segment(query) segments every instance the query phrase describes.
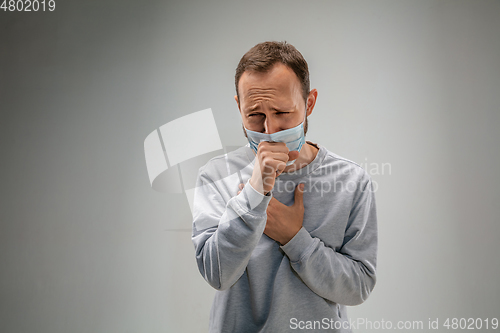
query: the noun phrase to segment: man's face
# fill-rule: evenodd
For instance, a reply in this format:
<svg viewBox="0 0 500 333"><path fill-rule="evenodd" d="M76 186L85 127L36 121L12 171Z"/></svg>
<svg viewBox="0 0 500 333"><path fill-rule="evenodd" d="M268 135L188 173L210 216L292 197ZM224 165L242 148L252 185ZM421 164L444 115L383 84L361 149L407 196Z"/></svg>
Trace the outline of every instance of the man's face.
<svg viewBox="0 0 500 333"><path fill-rule="evenodd" d="M246 71L242 75L238 84L239 98L235 96L237 102L241 113L243 125L248 129L254 131L269 134L295 127L304 121L305 109L305 104L302 93L301 84L292 69L280 63L276 63L268 72L263 73Z"/></svg>

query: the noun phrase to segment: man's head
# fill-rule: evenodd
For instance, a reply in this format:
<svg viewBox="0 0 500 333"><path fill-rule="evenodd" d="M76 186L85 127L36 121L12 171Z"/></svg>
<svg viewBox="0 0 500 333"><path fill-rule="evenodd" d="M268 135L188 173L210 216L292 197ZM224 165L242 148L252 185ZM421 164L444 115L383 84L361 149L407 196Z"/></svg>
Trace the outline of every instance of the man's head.
<svg viewBox="0 0 500 333"><path fill-rule="evenodd" d="M285 42L265 42L256 45L243 56L238 65L235 76L236 94L235 98L242 116L243 126L251 130L270 134L297 126L304 120L305 115L311 113L315 103L317 95L316 89L310 90L309 73L307 63L298 50ZM305 133L307 130L307 119L304 125Z"/></svg>

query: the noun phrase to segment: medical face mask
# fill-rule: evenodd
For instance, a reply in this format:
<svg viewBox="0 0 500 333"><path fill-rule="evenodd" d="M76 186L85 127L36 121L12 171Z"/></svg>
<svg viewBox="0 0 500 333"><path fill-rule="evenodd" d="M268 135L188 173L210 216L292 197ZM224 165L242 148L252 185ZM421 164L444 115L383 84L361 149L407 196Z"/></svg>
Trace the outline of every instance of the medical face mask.
<svg viewBox="0 0 500 333"><path fill-rule="evenodd" d="M262 141L275 142L284 142L290 151L300 151L305 141L304 125L306 117L307 112L305 112L305 116L303 122L297 126L289 129L270 134L268 134L252 131L244 127L251 148L257 153L259 143ZM286 162L287 167L295 162L294 160Z"/></svg>

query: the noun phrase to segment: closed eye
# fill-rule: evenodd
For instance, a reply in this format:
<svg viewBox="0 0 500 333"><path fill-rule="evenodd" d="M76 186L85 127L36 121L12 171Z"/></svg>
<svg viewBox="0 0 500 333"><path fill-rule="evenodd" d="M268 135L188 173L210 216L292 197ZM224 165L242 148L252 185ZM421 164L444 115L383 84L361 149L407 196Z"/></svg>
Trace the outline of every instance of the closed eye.
<svg viewBox="0 0 500 333"><path fill-rule="evenodd" d="M248 117L263 116L263 114L258 113L256 114L249 114ZM290 113L288 112L283 112L279 111L274 114L279 115L284 115Z"/></svg>

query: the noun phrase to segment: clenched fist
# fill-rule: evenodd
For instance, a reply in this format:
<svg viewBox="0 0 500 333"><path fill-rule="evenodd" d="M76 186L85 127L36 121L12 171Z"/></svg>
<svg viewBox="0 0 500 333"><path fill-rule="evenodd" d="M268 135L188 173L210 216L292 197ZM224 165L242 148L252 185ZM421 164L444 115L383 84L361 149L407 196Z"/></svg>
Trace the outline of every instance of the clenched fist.
<svg viewBox="0 0 500 333"><path fill-rule="evenodd" d="M286 161L298 159L299 151L289 151L285 143L281 142L268 142L264 141L259 143L256 159L256 161L250 181L250 183L254 189L265 195L273 189L276 177L283 172L286 166Z"/></svg>

